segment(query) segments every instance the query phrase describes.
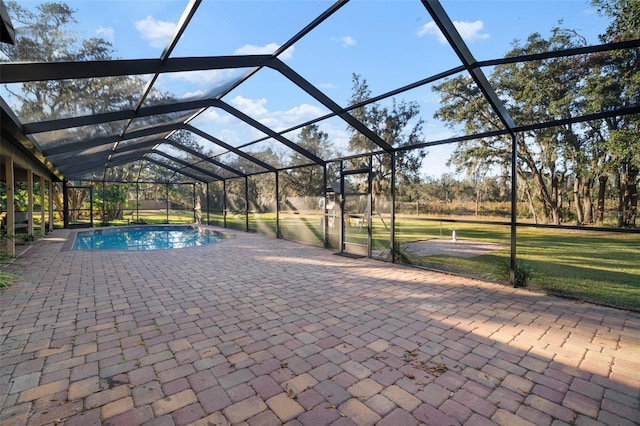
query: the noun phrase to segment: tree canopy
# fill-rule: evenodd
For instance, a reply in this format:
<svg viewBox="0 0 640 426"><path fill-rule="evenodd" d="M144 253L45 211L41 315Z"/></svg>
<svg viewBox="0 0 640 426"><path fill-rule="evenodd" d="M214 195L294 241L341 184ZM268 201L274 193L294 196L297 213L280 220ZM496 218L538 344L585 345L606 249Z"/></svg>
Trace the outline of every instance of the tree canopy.
<svg viewBox="0 0 640 426"><path fill-rule="evenodd" d="M518 137L517 166L520 196L528 204L534 218L558 224L565 220L562 215L563 203L571 206L577 224L601 223L604 215L606 187L612 178L619 201L617 205L620 226L634 226L637 213L637 187L640 145L639 118L636 114L576 124L568 124L523 132ZM640 93L640 65L637 48L587 55L580 55L499 65L491 73L490 80L516 123L523 125L550 122L626 106L638 105ZM463 126L467 133L480 133L501 129L501 124L470 77L462 75L433 86L440 95L442 104L434 115L453 128ZM461 171L472 173L480 164L488 165L507 180L511 161L511 137L498 136L462 142L458 145L450 161ZM602 43L640 38L640 10L636 1L593 1L600 12L612 18L611 24L601 38ZM585 46L586 42L577 30L556 26L547 38L538 33L531 34L524 42L515 41L506 56L512 57ZM571 198L562 192L570 192Z"/></svg>

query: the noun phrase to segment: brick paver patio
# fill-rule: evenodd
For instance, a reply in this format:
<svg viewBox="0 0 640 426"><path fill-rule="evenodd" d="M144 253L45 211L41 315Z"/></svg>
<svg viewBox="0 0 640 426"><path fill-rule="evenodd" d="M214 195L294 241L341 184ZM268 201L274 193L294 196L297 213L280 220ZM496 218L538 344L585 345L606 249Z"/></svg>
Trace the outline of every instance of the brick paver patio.
<svg viewBox="0 0 640 426"><path fill-rule="evenodd" d="M78 425L281 425L487 425L640 424L640 315L458 277L362 259L339 258L330 251L258 235L225 230L232 237L207 247L155 252L77 252L61 250L70 231L58 230L30 249L8 269L22 274L26 279L1 292L0 424L4 426L57 424Z"/></svg>

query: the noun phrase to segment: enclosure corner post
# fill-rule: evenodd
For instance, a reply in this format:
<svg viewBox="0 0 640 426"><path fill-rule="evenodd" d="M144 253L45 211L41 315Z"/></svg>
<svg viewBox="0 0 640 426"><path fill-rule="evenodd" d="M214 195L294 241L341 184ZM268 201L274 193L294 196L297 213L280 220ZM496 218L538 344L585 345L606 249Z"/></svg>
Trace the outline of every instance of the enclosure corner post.
<svg viewBox="0 0 640 426"><path fill-rule="evenodd" d="M33 235L34 225L34 208L34 198L33 187L34 183L33 174L33 170L27 168L27 218L28 216L27 233L29 235Z"/></svg>
<svg viewBox="0 0 640 426"><path fill-rule="evenodd" d="M207 182L206 185L206 210L207 214L206 215L207 225L210 225L210 192L209 185L210 187L210 182Z"/></svg>
<svg viewBox="0 0 640 426"><path fill-rule="evenodd" d="M367 203L368 217L366 218L367 222L367 257L370 258L372 257L372 245L373 241L372 234L372 228L373 224L372 220L374 204L372 189L373 160L373 157L370 155L368 159L368 167L367 190Z"/></svg>
<svg viewBox="0 0 640 426"><path fill-rule="evenodd" d="M166 222L168 225L169 221L169 212L170 208L169 189L169 183L166 183Z"/></svg>
<svg viewBox="0 0 640 426"><path fill-rule="evenodd" d="M41 222L40 231L40 235L45 237L46 233L46 227L45 204L45 181L44 176L40 175L39 178L39 191L40 213L40 224Z"/></svg>
<svg viewBox="0 0 640 426"><path fill-rule="evenodd" d="M192 183L193 205L192 212L193 210L193 222L196 223L197 223L197 215L196 192L196 184L194 183Z"/></svg>
<svg viewBox="0 0 640 426"><path fill-rule="evenodd" d="M395 218L396 204L395 199L396 159L396 153L394 150L391 154L391 209L390 213L391 217L390 240L390 248L391 262L395 263L396 254L395 251Z"/></svg>
<svg viewBox="0 0 640 426"><path fill-rule="evenodd" d="M53 184L52 180L48 180L48 209L49 227L48 231L52 232L54 228L53 219L54 221L53 210Z"/></svg>
<svg viewBox="0 0 640 426"><path fill-rule="evenodd" d="M249 232L249 199L248 176L245 176L245 194L244 192L245 198L245 232Z"/></svg>
<svg viewBox="0 0 640 426"><path fill-rule="evenodd" d="M345 221L344 212L344 167L344 162L342 159L340 162L340 170L339 168L340 176L340 197L339 201L340 213L340 222L339 220L340 226L339 232L340 238L339 236L340 246L340 253L344 253L344 240L345 236L344 229L344 219Z"/></svg>
<svg viewBox="0 0 640 426"><path fill-rule="evenodd" d="M15 234L15 212L12 206L14 205L15 197L15 175L13 158L10 154L5 157L5 165L6 199L6 219L7 235L6 244L7 253L11 256L15 255L15 241L13 237Z"/></svg>
<svg viewBox="0 0 640 426"><path fill-rule="evenodd" d="M511 198L510 237L510 284L516 286L516 280L515 273L516 271L516 251L517 243L516 245L517 209L517 137L515 133L512 136L511 168Z"/></svg>
<svg viewBox="0 0 640 426"><path fill-rule="evenodd" d="M322 205L323 212L322 213L322 222L323 242L323 246L326 250L329 246L328 235L328 221L327 198L327 165L326 162L323 166L323 177L322 182L323 188L321 194L323 198Z"/></svg>
<svg viewBox="0 0 640 426"><path fill-rule="evenodd" d="M68 188L68 183L67 179L63 179L63 225L64 229L69 228L69 211Z"/></svg>
<svg viewBox="0 0 640 426"><path fill-rule="evenodd" d="M93 187L91 187L89 193L89 206L90 214L89 212L90 222L90 227L94 228L94 224L93 205Z"/></svg>
<svg viewBox="0 0 640 426"><path fill-rule="evenodd" d="M101 222L102 226L107 224L107 219L105 214L106 210L105 206L106 192L106 181L104 176L103 175L102 186L102 190L101 211Z"/></svg>
<svg viewBox="0 0 640 426"><path fill-rule="evenodd" d="M279 179L279 171L277 170L273 173L275 173L275 187L276 209L276 238L282 238L281 230L280 225L280 202Z"/></svg>
<svg viewBox="0 0 640 426"><path fill-rule="evenodd" d="M223 197L222 204L223 224L224 228L227 228L227 197L226 180L223 180Z"/></svg>

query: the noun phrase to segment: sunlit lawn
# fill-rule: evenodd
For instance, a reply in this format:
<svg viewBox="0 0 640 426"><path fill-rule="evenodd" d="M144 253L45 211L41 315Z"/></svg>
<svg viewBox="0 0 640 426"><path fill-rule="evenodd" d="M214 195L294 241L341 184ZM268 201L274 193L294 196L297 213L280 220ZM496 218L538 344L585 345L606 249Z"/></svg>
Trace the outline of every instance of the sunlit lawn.
<svg viewBox="0 0 640 426"><path fill-rule="evenodd" d="M611 233L519 227L517 231L517 259L529 263L533 272L531 287L557 293L562 293L582 299L623 306L640 308L640 234L624 233ZM418 260L424 266L491 279L495 279L499 263L509 261L510 230L508 226L456 223L458 239L488 242L501 244L505 247L486 255L469 258L442 255L423 257ZM439 237L442 228L442 238L451 238L451 224L403 218L396 221L396 236L399 240L412 241Z"/></svg>

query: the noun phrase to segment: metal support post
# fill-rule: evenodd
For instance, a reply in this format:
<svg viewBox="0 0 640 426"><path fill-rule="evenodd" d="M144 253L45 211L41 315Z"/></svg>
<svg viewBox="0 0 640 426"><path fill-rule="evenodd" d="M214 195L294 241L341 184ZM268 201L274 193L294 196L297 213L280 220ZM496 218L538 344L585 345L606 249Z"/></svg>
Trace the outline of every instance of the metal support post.
<svg viewBox="0 0 640 426"><path fill-rule="evenodd" d="M323 177L322 181L323 187L322 192L323 200L322 204L323 208L322 219L323 243L323 248L327 249L329 244L328 237L328 221L327 198L327 166L325 163L323 166Z"/></svg>
<svg viewBox="0 0 640 426"><path fill-rule="evenodd" d="M517 138L516 134L512 134L511 173L512 177L511 182L511 207L510 230L511 245L510 256L510 283L515 286L516 282L515 278L516 266L516 255L517 215Z"/></svg>
<svg viewBox="0 0 640 426"><path fill-rule="evenodd" d="M223 180L223 193L222 206L223 220L223 224L224 228L227 228L227 199L226 184L226 180Z"/></svg>
<svg viewBox="0 0 640 426"><path fill-rule="evenodd" d="M395 219L396 203L395 199L396 161L396 155L395 151L390 154L391 156L391 195L390 193L391 201L391 209L390 213L391 217L390 242L390 248L391 262L395 263L396 254L395 251L396 250L395 243Z"/></svg>
<svg viewBox="0 0 640 426"><path fill-rule="evenodd" d="M69 227L69 210L68 187L68 182L65 178L63 181L63 226L65 229Z"/></svg>
<svg viewBox="0 0 640 426"><path fill-rule="evenodd" d="M279 171L277 170L273 173L275 173L275 186L276 208L276 237L278 238L282 238L280 226L280 202L279 179Z"/></svg>
<svg viewBox="0 0 640 426"><path fill-rule="evenodd" d="M207 225L210 225L210 197L209 182L207 182L206 185L206 211Z"/></svg>
<svg viewBox="0 0 640 426"><path fill-rule="evenodd" d="M248 180L248 176L245 176L245 231L249 233L249 199Z"/></svg>

